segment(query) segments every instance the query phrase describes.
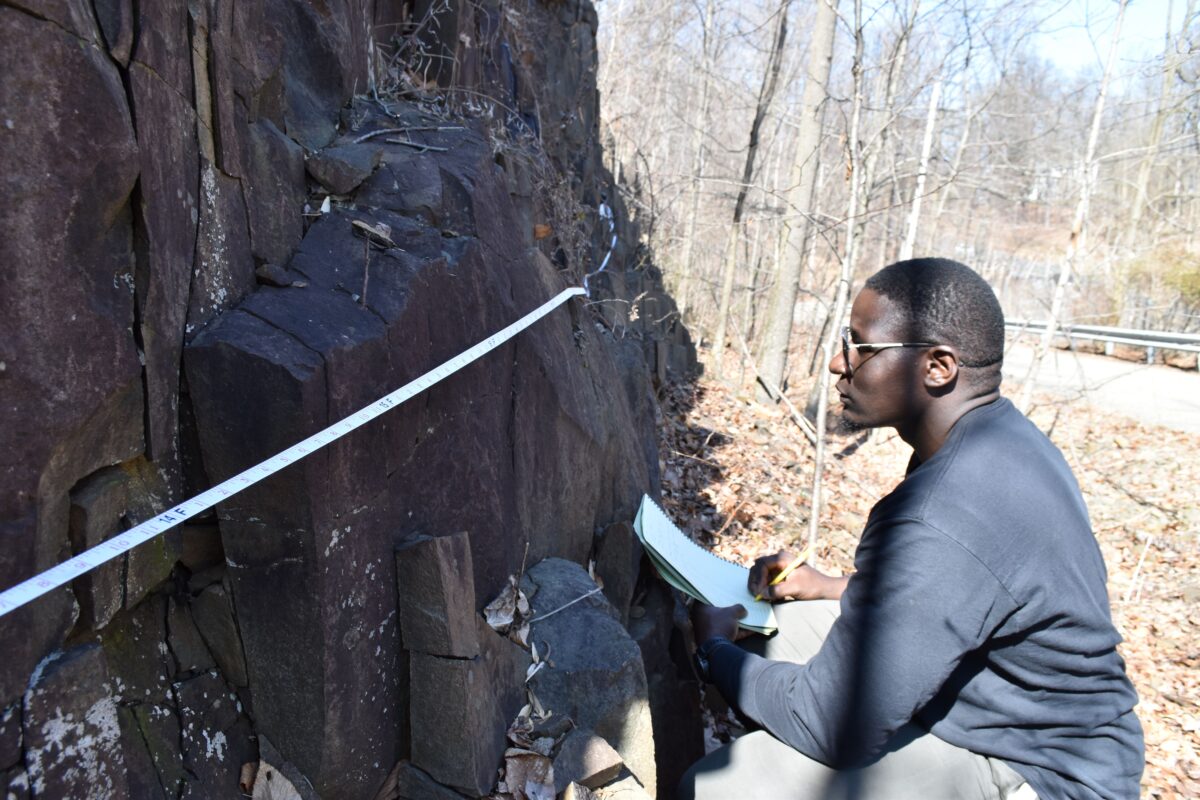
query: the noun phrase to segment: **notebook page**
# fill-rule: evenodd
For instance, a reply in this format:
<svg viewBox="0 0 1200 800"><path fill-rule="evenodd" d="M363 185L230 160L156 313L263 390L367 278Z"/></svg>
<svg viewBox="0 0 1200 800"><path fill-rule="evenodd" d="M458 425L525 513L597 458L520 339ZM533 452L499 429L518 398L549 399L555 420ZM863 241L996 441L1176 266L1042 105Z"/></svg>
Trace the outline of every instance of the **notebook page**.
<svg viewBox="0 0 1200 800"><path fill-rule="evenodd" d="M749 572L747 568L723 559L696 544L674 525L666 515L648 496L644 496L635 523L635 529L646 547L654 552L655 560L668 563L673 571L696 591L690 592L674 580L667 580L681 590L711 605L720 607L741 604L749 613L740 625L753 630L772 631L777 627L771 603L756 601L746 588Z"/></svg>

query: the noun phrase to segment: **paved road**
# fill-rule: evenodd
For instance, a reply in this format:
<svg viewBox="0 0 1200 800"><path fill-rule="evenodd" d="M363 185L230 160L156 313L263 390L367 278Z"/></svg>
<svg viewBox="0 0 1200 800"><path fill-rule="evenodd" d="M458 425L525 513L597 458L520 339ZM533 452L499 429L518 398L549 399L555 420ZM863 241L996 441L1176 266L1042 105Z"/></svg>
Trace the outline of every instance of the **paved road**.
<svg viewBox="0 0 1200 800"><path fill-rule="evenodd" d="M1083 397L1092 404L1145 422L1200 434L1200 372L1127 361L1096 355L1058 350L1053 350L1045 357L1037 378L1038 389L1072 399ZM1004 376L1017 382L1024 378L1032 358L1033 347L1018 343L1005 357ZM1006 388L1006 393L1013 398L1018 397L1019 387Z"/></svg>

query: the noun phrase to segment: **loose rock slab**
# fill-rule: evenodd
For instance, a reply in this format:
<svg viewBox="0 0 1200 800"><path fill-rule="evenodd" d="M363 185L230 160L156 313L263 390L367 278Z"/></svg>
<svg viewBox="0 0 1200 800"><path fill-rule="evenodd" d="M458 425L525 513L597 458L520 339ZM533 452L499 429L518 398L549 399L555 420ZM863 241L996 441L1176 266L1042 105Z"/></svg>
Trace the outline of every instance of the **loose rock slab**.
<svg viewBox="0 0 1200 800"><path fill-rule="evenodd" d="M595 789L617 777L624 765L620 755L602 738L589 731L576 729L565 737L553 762L556 794L564 792L570 783L578 783L589 789Z"/></svg>
<svg viewBox="0 0 1200 800"><path fill-rule="evenodd" d="M410 665L411 687L411 727L415 733L412 744L412 762L438 781L477 797L487 794L494 784L505 748L505 731L525 701L521 688L530 656L521 648L492 630L478 617L480 655L472 659L445 658L422 653L412 653Z"/></svg>
<svg viewBox="0 0 1200 800"><path fill-rule="evenodd" d="M465 532L451 536L421 539L396 551L396 564L401 634L404 648L409 651L448 657L473 658L479 654L478 617L475 611L474 575L468 536Z"/></svg>
<svg viewBox="0 0 1200 800"><path fill-rule="evenodd" d="M547 663L529 682L545 710L571 717L581 728L588 728L612 744L630 770L652 794L656 789L655 752L646 679L640 649L621 625L618 614L580 565L560 559L546 559L529 570L528 578L539 588L533 598L533 622L530 640L549 649L544 655ZM539 616L555 613L539 621Z"/></svg>

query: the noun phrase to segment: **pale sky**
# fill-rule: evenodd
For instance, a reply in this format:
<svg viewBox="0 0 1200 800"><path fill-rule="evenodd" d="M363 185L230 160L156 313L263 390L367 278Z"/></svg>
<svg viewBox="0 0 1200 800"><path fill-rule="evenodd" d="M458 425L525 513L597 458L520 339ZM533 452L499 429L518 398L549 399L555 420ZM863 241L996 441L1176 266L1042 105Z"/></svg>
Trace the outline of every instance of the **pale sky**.
<svg viewBox="0 0 1200 800"><path fill-rule="evenodd" d="M1041 50L1044 56L1069 73L1088 68L1101 71L1110 44L1117 7L1115 0L1072 0L1044 26L1048 33L1042 34ZM1126 71L1134 61L1142 61L1162 52L1169 8L1173 27L1177 30L1186 0L1133 0L1128 5L1122 28L1116 69L1118 73Z"/></svg>

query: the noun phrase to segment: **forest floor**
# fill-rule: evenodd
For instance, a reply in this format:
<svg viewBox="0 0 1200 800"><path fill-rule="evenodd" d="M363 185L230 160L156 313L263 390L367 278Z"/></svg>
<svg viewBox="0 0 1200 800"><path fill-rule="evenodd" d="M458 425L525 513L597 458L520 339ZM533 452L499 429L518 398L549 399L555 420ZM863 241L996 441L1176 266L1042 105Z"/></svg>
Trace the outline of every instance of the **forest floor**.
<svg viewBox="0 0 1200 800"><path fill-rule="evenodd" d="M1120 649L1140 699L1138 711L1147 740L1143 798L1200 798L1200 436L1147 425L1076 401L1040 396L1030 416L1064 453L1081 485L1108 570L1108 586L1115 625L1125 640ZM787 547L798 552L806 538L815 450L783 408L756 403L753 386L734 388L703 378L696 383L670 387L661 403L660 454L665 510L693 539L726 557L749 564L757 555ZM911 451L890 429L854 436L832 436L827 448L824 503L814 565L835 575L850 572L857 540L871 506L901 480ZM803 408L807 385L788 392L795 405Z"/></svg>

